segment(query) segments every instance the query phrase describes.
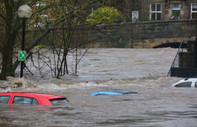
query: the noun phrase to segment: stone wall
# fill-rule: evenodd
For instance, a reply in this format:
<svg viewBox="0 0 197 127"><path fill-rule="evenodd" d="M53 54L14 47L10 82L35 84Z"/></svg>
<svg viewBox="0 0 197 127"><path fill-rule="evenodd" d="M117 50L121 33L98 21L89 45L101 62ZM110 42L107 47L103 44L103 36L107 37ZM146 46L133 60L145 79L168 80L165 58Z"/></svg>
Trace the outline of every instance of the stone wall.
<svg viewBox="0 0 197 127"><path fill-rule="evenodd" d="M152 48L152 47L166 43L181 42L183 41L186 42L189 40L194 40L197 35L196 31L197 27L197 20L181 20L177 21L167 21L151 22L129 23L122 23L121 25L117 24L109 25L97 25L96 27L88 28L85 26L79 26L78 31L75 36L75 40L79 41L78 37L80 37L80 41L94 40L94 42L97 46L102 47L109 47L130 48Z"/></svg>

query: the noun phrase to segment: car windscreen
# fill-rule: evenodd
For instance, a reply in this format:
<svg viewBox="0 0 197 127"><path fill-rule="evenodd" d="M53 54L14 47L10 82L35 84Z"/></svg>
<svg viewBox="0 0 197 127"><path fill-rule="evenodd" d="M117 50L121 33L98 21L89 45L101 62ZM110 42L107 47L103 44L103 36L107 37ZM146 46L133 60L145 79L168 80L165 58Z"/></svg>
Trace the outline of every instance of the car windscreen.
<svg viewBox="0 0 197 127"><path fill-rule="evenodd" d="M8 103L10 96L0 96L0 103Z"/></svg>
<svg viewBox="0 0 197 127"><path fill-rule="evenodd" d="M70 102L65 98L58 98L56 99L50 99L50 102L53 104L51 105L55 105L67 103Z"/></svg>

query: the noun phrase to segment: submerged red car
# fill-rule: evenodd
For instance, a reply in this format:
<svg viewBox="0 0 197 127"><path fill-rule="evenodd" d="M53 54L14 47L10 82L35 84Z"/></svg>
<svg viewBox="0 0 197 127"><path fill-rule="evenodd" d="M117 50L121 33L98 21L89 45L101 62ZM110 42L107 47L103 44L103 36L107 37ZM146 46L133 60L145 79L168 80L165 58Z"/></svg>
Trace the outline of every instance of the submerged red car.
<svg viewBox="0 0 197 127"><path fill-rule="evenodd" d="M51 94L40 93L28 92L9 92L5 93L0 93L0 103L15 104L24 104L41 105L56 105L62 103L68 103L69 101L66 97L62 96L55 95Z"/></svg>

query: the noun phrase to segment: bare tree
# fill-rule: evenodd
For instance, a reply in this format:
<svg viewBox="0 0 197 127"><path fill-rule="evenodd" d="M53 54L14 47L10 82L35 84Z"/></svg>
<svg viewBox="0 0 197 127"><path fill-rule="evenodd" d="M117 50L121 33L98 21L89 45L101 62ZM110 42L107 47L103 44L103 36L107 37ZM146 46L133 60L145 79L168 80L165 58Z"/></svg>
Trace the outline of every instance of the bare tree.
<svg viewBox="0 0 197 127"><path fill-rule="evenodd" d="M45 37L44 41L40 42L39 44L44 46L48 48L44 49L39 49L33 50L33 54L31 58L31 62L32 62L34 67L38 70L42 78L46 75L51 74L53 78L54 77L58 78L63 75L71 73L77 74L77 67L79 63L87 51L85 47L87 40L82 40L80 37L81 33L84 29L84 32L88 30L88 27L82 29L80 28L85 21L85 16L83 16L86 12L82 11L85 10L90 5L94 3L96 1L92 2L92 1L87 4L87 2L85 3L81 3L69 1L70 2L66 2L62 3L63 7L59 6L60 7L55 9L60 13L62 12L62 20L56 26L52 28L49 34ZM70 69L69 71L68 62L70 63ZM70 58L72 55L72 58L68 59L68 55ZM67 8L62 8L65 7Z"/></svg>

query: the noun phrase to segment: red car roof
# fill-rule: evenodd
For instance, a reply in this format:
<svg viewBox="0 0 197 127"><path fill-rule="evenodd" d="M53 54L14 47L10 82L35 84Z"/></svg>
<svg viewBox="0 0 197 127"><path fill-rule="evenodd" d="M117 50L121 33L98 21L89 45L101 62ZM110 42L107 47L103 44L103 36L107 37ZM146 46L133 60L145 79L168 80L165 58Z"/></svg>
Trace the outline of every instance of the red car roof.
<svg viewBox="0 0 197 127"><path fill-rule="evenodd" d="M12 104L14 100L14 97L19 96L28 97L36 99L36 101L37 101L39 105L53 105L53 103L50 101L55 100L54 104L55 103L57 100L61 99L59 100L64 99L62 100L66 99L67 102L69 102L66 97L57 95L49 94L42 93L30 92L8 92L6 93L0 93L0 96L10 96L10 98L8 102L8 104Z"/></svg>
<svg viewBox="0 0 197 127"><path fill-rule="evenodd" d="M31 92L9 92L5 93L0 93L1 96L2 94L5 95L17 94L18 95L26 95L29 96L27 95L36 96L43 97L49 99L62 98L67 98L63 96L61 96L50 94L41 93Z"/></svg>

